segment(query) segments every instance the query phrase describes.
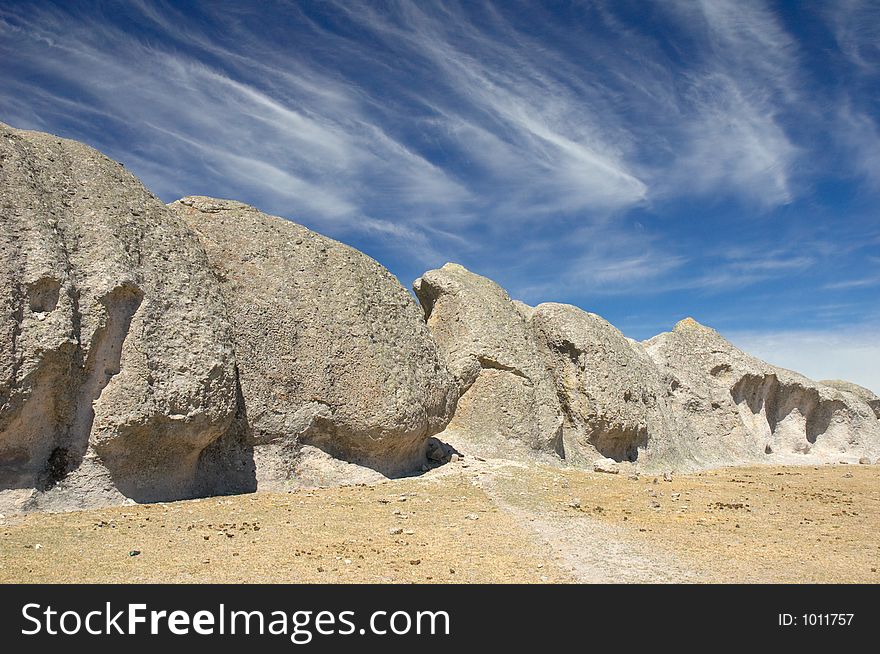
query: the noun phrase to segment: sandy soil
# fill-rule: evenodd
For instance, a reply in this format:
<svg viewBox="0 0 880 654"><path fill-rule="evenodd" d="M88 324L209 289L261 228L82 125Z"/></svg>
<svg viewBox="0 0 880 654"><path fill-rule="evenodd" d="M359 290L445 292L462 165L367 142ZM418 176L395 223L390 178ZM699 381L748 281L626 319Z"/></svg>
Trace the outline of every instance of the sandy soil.
<svg viewBox="0 0 880 654"><path fill-rule="evenodd" d="M0 582L526 582L880 582L880 466L763 467L727 469L672 477L613 475L558 468L466 459L419 477L376 484L286 493L268 493L67 513L6 516L0 520Z"/></svg>

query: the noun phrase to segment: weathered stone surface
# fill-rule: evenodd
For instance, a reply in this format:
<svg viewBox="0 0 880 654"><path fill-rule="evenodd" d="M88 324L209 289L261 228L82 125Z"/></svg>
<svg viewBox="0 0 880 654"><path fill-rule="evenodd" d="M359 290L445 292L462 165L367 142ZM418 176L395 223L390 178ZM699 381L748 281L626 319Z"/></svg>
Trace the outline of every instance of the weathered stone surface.
<svg viewBox="0 0 880 654"><path fill-rule="evenodd" d="M714 331L687 318L672 331L640 344L627 338L604 319L569 305L546 303L533 308L511 299L496 283L449 263L441 269L430 271L413 284L433 333L463 393L456 414L442 437L460 448L487 456L553 460L552 453L570 464L589 467L598 456L620 462L631 461L648 470L683 470L752 462L807 463L875 456L880 448L880 431L870 391L848 384L838 384L842 391L775 367L739 351Z"/></svg>
<svg viewBox="0 0 880 654"><path fill-rule="evenodd" d="M813 381L796 373L772 366L740 351L713 330L689 318L677 323L673 331L656 336L645 343L647 352L667 374L673 404L698 438L688 447L701 466L728 465L759 460L783 463L851 459L855 462L861 455L875 455L880 449L880 424L869 405L855 395Z"/></svg>
<svg viewBox="0 0 880 654"><path fill-rule="evenodd" d="M427 273L413 284L422 309L389 272L366 255L298 225L232 201L190 196L166 207L120 166L82 144L0 126L0 509L62 509L100 504L171 499L285 486L365 482L439 466L464 454L560 462L606 470L674 470L744 463L871 462L880 454L880 398L861 386L836 380L818 383L745 354L711 330L689 319L645 343L633 342L600 317L571 306L549 303L534 308L511 299L500 286L453 263Z"/></svg>
<svg viewBox="0 0 880 654"><path fill-rule="evenodd" d="M564 433L565 455L568 460L588 463L600 455L618 461L634 461L664 455L683 438L678 422L668 401L661 373L642 345L630 340L603 318L570 305L547 303L535 307L529 322L538 347L545 357L545 368L551 372L565 420Z"/></svg>
<svg viewBox="0 0 880 654"><path fill-rule="evenodd" d="M247 426L254 446L258 480L262 487L288 479L303 445L312 445L340 459L392 475L419 469L426 460L427 438L445 427L453 412L458 394L432 339L416 302L387 270L363 253L281 218L269 216L238 202L191 196L169 205L199 236L221 283L232 325Z"/></svg>
<svg viewBox="0 0 880 654"><path fill-rule="evenodd" d="M821 384L853 395L870 406L874 412L876 417L880 420L880 398L873 392L866 388L851 382L840 380L822 380Z"/></svg>
<svg viewBox="0 0 880 654"><path fill-rule="evenodd" d="M236 410L233 350L218 285L210 273L202 247L188 229L119 164L81 144L40 133L16 130L0 124L0 393L0 502L21 507L35 506L64 507L121 501L122 495L142 500L189 496L209 482L199 476L201 453L229 429Z"/></svg>
<svg viewBox="0 0 880 654"><path fill-rule="evenodd" d="M446 264L440 269L429 271L415 281L413 287L424 309L427 322L451 373L455 376L462 395L453 419L441 437L466 453L472 452L484 456L515 458L545 453L555 456L562 448L562 419L552 379L545 368L527 322L528 306L514 303L499 285L456 264Z"/></svg>

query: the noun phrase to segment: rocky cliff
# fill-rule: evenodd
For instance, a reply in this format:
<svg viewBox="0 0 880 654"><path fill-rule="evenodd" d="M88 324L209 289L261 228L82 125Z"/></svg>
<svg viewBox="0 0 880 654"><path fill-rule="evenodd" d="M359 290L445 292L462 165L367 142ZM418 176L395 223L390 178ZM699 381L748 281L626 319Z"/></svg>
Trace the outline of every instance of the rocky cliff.
<svg viewBox="0 0 880 654"><path fill-rule="evenodd" d="M737 349L715 331L686 318L671 331L641 343L630 340L601 317L569 305L546 303L533 308L513 300L495 283L450 263L417 279L413 286L426 311L427 321L463 390L458 410L441 438L453 443L460 451L487 456L565 461L570 464L616 470L615 463L634 464L645 470L683 470L752 463L810 463L875 460L880 453L880 421L877 417L877 398L868 390L846 382L818 383L798 374L769 365Z"/></svg>
<svg viewBox="0 0 880 654"><path fill-rule="evenodd" d="M649 470L684 469L758 462L803 463L873 460L880 454L880 400L868 390L844 381L817 382L767 364L738 350L713 330L688 319L645 343L634 342L600 317L569 305L549 303L532 308L511 298L500 286L453 263L427 272L414 283L417 302L386 269L362 253L294 223L230 200L188 196L166 207L119 164L80 143L0 125L0 510L63 509L131 501L144 502L314 484L346 483L414 473L442 463L452 452L614 470L624 465Z"/></svg>

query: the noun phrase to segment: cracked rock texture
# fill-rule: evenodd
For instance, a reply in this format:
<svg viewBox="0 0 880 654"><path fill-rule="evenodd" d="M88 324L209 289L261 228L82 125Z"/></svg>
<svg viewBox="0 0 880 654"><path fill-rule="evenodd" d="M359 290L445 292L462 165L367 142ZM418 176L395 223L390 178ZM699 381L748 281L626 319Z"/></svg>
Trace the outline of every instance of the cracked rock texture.
<svg viewBox="0 0 880 654"><path fill-rule="evenodd" d="M190 196L170 205L174 212L197 233L222 286L234 332L235 349L249 438L253 445L260 487L287 481L303 446L318 448L338 459L392 475L417 470L426 460L427 438L446 427L454 410L459 391L447 371L414 299L385 268L359 251L286 220L265 214L238 202Z"/></svg>
<svg viewBox="0 0 880 654"><path fill-rule="evenodd" d="M210 273L202 247L188 229L119 164L81 144L37 132L19 131L0 123L0 414L0 504L14 509L68 507L122 501L123 496L145 501L190 496L211 485L200 473L201 454L230 427L236 409L233 350L218 285Z"/></svg>

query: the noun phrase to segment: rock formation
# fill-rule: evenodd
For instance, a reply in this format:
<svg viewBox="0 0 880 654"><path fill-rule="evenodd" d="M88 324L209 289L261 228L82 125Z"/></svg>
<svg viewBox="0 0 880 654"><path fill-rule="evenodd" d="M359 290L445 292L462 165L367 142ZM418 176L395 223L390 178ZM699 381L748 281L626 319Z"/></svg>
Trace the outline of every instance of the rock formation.
<svg viewBox="0 0 880 654"><path fill-rule="evenodd" d="M851 394L871 407L876 417L880 420L880 398L870 390L854 383L841 380L824 380L819 383L828 387L834 388L840 391Z"/></svg>
<svg viewBox="0 0 880 654"><path fill-rule="evenodd" d="M416 302L385 269L362 253L294 224L233 202L188 197L169 209L118 164L82 144L1 125L0 140L0 509L57 509L251 491L278 483L332 483L417 471L427 462L429 437L444 427L456 406L457 388L446 370Z"/></svg>
<svg viewBox="0 0 880 654"><path fill-rule="evenodd" d="M235 351L250 440L253 444L260 486L290 478L303 445L315 447L336 458L390 475L418 470L426 461L427 438L442 429L452 416L458 394L413 298L386 269L361 252L281 218L269 216L238 202L191 196L169 206L199 237L222 287L234 335Z"/></svg>
<svg viewBox="0 0 880 654"><path fill-rule="evenodd" d="M604 456L621 462L668 457L671 449L682 446L685 435L668 400L661 373L642 345L629 339L604 319L570 305L547 303L537 306L531 314L530 327L555 383L556 394L565 418L564 456L567 460L588 463Z"/></svg>
<svg viewBox="0 0 880 654"><path fill-rule="evenodd" d="M552 380L546 370L521 307L517 307L502 288L490 280L474 274L457 264L447 264L440 269L428 271L414 282L414 290L424 309L427 322L451 373L457 381L461 397L453 419L441 438L455 446L466 442L471 452L485 456L532 458L538 454L562 452L562 419Z"/></svg>
<svg viewBox="0 0 880 654"><path fill-rule="evenodd" d="M458 453L569 464L612 473L628 467L664 471L759 462L804 463L877 460L880 450L880 399L869 390L844 381L816 382L744 354L712 330L688 319L644 343L632 341L600 317L569 305L549 303L533 307L512 299L500 286L453 263L427 272L413 284L420 306L386 269L362 253L291 222L234 201L189 196L166 207L121 166L80 143L0 126L0 510L62 509L133 501L154 501L297 485L365 482L436 466Z"/></svg>
<svg viewBox="0 0 880 654"><path fill-rule="evenodd" d="M783 463L858 459L860 455L876 455L880 449L880 423L870 405L858 395L815 382L797 373L772 366L737 349L715 331L689 318L679 322L671 332L659 335L645 342L647 352L666 373L673 404L696 438L689 451L701 467L760 461Z"/></svg>
<svg viewBox="0 0 880 654"><path fill-rule="evenodd" d="M463 392L459 407L447 430L439 436L465 453L525 459L561 460L587 468L599 461L636 462L646 470L689 469L760 462L807 463L876 456L880 447L880 424L876 416L876 396L850 383L823 385L792 372L776 368L740 351L715 332L687 318L672 331L641 343L630 340L602 318L569 305L546 303L533 308L512 299L495 283L452 263L416 279L413 287L423 305L430 328Z"/></svg>
<svg viewBox="0 0 880 654"><path fill-rule="evenodd" d="M228 429L235 414L235 375L230 333L217 283L210 273L203 249L185 226L119 164L81 144L40 133L15 130L0 124L0 380L0 504L14 506L64 506L120 501L123 495L140 501L190 496L198 484L199 455Z"/></svg>

